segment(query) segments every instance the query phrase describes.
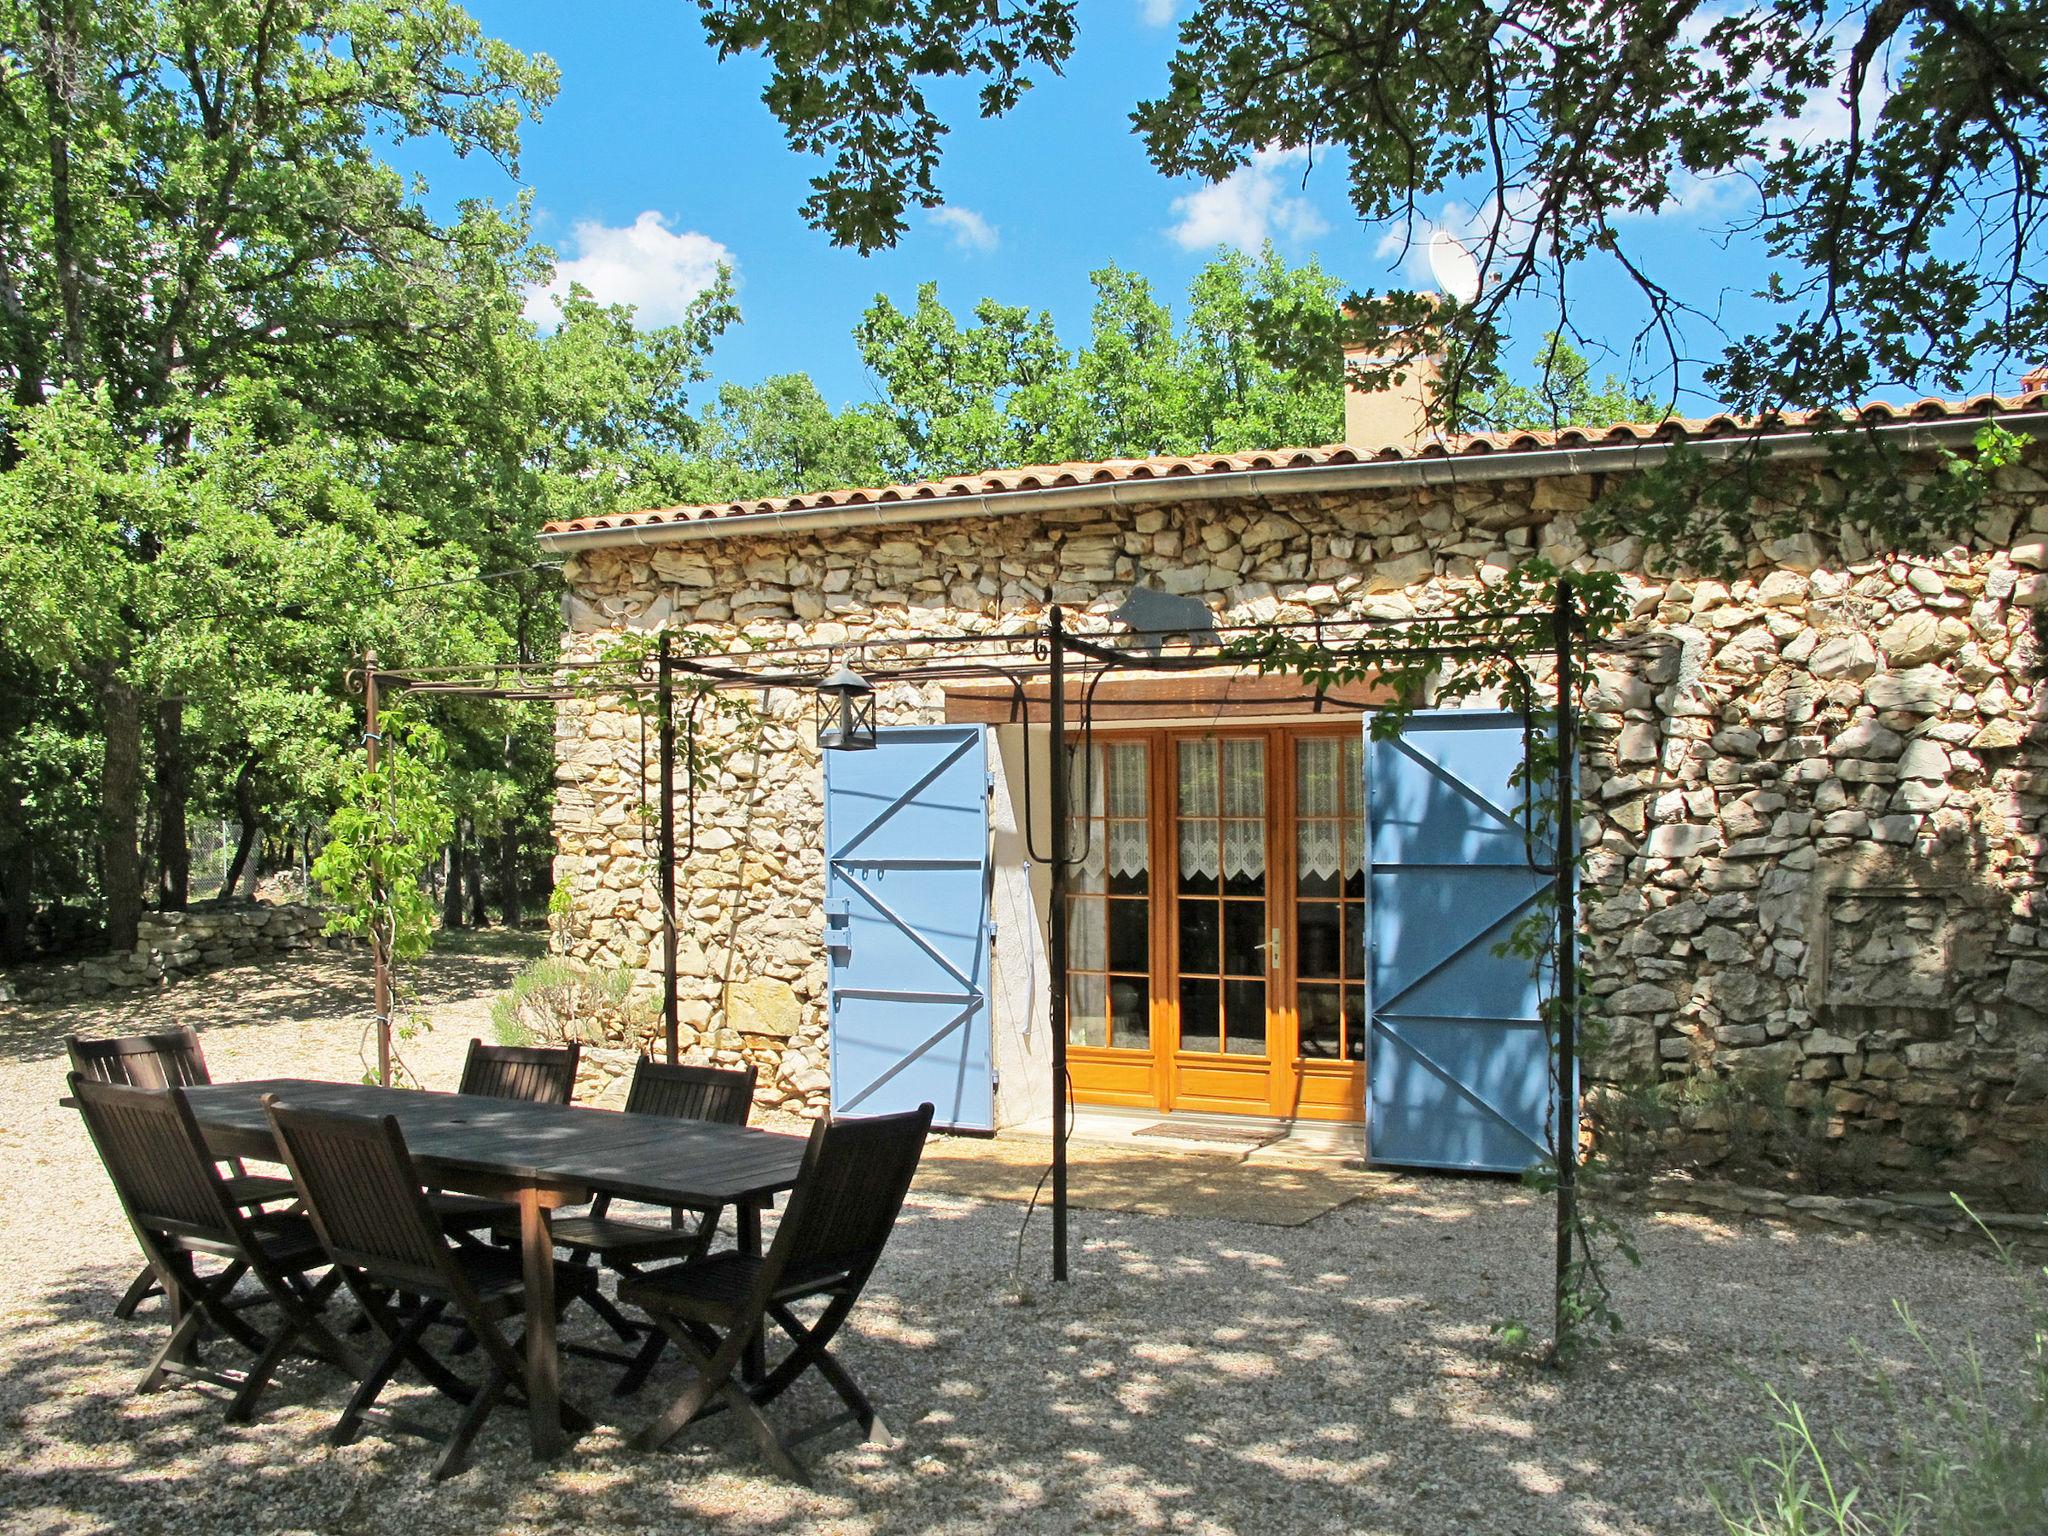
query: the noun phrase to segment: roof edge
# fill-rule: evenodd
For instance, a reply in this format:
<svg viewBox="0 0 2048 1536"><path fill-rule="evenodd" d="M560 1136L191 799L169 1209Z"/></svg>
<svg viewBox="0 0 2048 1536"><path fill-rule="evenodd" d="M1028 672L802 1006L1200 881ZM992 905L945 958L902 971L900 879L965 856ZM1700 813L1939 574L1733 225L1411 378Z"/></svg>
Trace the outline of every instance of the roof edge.
<svg viewBox="0 0 2048 1536"><path fill-rule="evenodd" d="M1727 459L1756 447L1776 459L1811 460L1827 453L1826 437L1819 432L1777 432L1706 438L1689 437L1385 459L1348 457L1341 462L1086 481L1065 485L989 491L935 491L903 500L864 500L682 519L663 511L617 514L592 526L554 525L538 534L539 545L550 552L790 534L1015 515L1029 512L1403 487L1440 487L1579 474L1624 473L1653 468L1681 445L1710 460ZM1968 444L1988 420L2048 441L2048 400L2029 400L2024 407L1942 417L1901 419L1863 428L1910 451Z"/></svg>

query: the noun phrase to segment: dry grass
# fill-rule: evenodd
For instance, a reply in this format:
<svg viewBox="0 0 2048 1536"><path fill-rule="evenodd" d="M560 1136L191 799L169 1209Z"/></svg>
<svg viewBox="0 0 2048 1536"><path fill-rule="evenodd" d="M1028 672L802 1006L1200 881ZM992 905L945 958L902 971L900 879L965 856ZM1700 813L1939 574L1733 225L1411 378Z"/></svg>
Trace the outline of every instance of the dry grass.
<svg viewBox="0 0 2048 1536"><path fill-rule="evenodd" d="M1513 1185L1481 1180L1407 1179L1300 1227L1077 1210L1075 1283L1046 1282L1044 1212L1026 1234L1023 1303L1012 1270L1021 1205L938 1193L917 1194L843 1352L904 1436L895 1450L866 1449L842 1434L814 1443L815 1487L796 1489L760 1476L735 1432L714 1421L658 1457L630 1454L623 1438L678 1386L668 1373L635 1402L614 1404L598 1367L572 1360L567 1385L605 1421L556 1465L533 1465L516 1412L496 1416L467 1475L431 1489L417 1442L325 1446L341 1384L312 1365L292 1370L258 1425L228 1430L215 1398L185 1387L140 1400L127 1393L162 1325L152 1314L122 1326L108 1312L136 1257L81 1129L55 1102L62 1089L61 1034L78 1015L0 1015L0 1148L12 1177L0 1218L0 1526L11 1532L805 1531L1006 1533L1037 1531L1634 1533L1711 1531L1704 1479L1768 1439L1758 1377L1783 1385L1822 1426L1860 1432L1873 1365L1853 1347L1861 1339L1909 1381L1920 1366L1891 1325L1891 1298L1904 1297L1931 1327L1976 1333L1995 1361L2026 1325L2008 1279L1980 1254L1677 1216L1644 1222L1645 1268L1621 1277L1625 1339L1567 1379L1493 1355L1486 1325L1506 1315L1541 1316L1547 1280L1547 1210ZM183 1016L204 1027L217 1076L354 1076L367 987L350 957L314 954L188 985L144 1003L92 1009L94 1029ZM464 1040L485 1030L485 991L516 971L518 956L435 958L437 1030L414 1052L423 1079L452 1082Z"/></svg>

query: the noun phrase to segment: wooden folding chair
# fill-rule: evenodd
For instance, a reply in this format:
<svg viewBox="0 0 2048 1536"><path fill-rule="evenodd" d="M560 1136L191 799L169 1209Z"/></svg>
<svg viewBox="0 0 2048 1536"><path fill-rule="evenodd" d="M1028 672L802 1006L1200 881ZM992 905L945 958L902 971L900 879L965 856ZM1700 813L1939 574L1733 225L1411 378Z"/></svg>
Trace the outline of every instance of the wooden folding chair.
<svg viewBox="0 0 2048 1536"><path fill-rule="evenodd" d="M442 1440L442 1431L374 1405L401 1365L410 1364L436 1389L464 1407L431 1472L437 1481L463 1469L471 1443L491 1411L508 1392L527 1392L522 1334L508 1339L500 1323L523 1314L525 1292L519 1253L451 1242L434 1215L396 1120L289 1108L268 1095L263 1099L282 1155L299 1186L315 1231L388 1346L360 1383L329 1437L336 1446L352 1443L371 1422L430 1440ZM449 1311L482 1349L487 1369L480 1385L465 1380L430 1353L423 1342L428 1329ZM593 1282L593 1271L556 1262L557 1311ZM588 1428L589 1419L565 1400L560 1421L573 1431ZM394 1294L413 1298L403 1313L393 1305Z"/></svg>
<svg viewBox="0 0 2048 1536"><path fill-rule="evenodd" d="M621 1300L645 1310L682 1351L697 1373L672 1406L635 1437L640 1448L657 1449L702 1415L729 1408L745 1423L771 1467L788 1478L804 1480L792 1447L842 1423L853 1422L874 1442L889 1439L872 1403L827 1347L852 1310L887 1242L920 1159L934 1109L929 1103L912 1113L818 1124L813 1129L795 1188L765 1256L728 1252L636 1277L621 1287ZM814 1367L822 1374L849 1411L784 1439L760 1411ZM751 1346L764 1337L770 1320L792 1341L788 1354L756 1380L739 1374ZM792 1309L811 1299L824 1300L823 1312L807 1324Z"/></svg>
<svg viewBox="0 0 2048 1536"><path fill-rule="evenodd" d="M212 1082L197 1032L187 1025L163 1032L106 1039L66 1036L65 1043L73 1072L85 1079L155 1089L204 1085ZM225 1159L231 1171L227 1183L231 1197L242 1205L259 1206L295 1199L296 1192L287 1178L249 1173L238 1159ZM146 1266L130 1284L115 1308L116 1317L130 1319L141 1302L157 1290L154 1272Z"/></svg>
<svg viewBox="0 0 2048 1536"><path fill-rule="evenodd" d="M458 1093L537 1103L566 1105L571 1102L581 1045L523 1047L491 1045L473 1037L467 1053Z"/></svg>
<svg viewBox="0 0 2048 1536"><path fill-rule="evenodd" d="M259 1395L285 1357L299 1347L356 1377L361 1366L318 1315L340 1281L308 1220L299 1214L253 1214L233 1197L213 1158L181 1088L151 1089L90 1080L74 1072L69 1087L151 1268L171 1301L175 1326L138 1383L137 1392L155 1391L171 1375L198 1379L235 1389L226 1415L232 1422L250 1419ZM200 1363L197 1352L210 1325L257 1357L244 1373L216 1370ZM244 1276L253 1276L279 1312L274 1331L266 1334L247 1319L251 1306L231 1298ZM201 1256L224 1260L223 1268L203 1276L196 1265ZM319 1268L330 1272L314 1283L306 1277Z"/></svg>
<svg viewBox="0 0 2048 1536"><path fill-rule="evenodd" d="M493 1045L471 1038L457 1092L465 1095L567 1106L571 1102L580 1052L578 1042L558 1047L522 1047ZM475 1232L517 1221L517 1208L509 1203L435 1190L429 1196L433 1210L443 1226L452 1231Z"/></svg>
<svg viewBox="0 0 2048 1536"><path fill-rule="evenodd" d="M611 1196L599 1194L585 1213L557 1217L552 1226L556 1243L570 1251L571 1262L586 1265L595 1262L626 1278L636 1275L645 1264L667 1259L702 1257L714 1240L723 1206L707 1209L673 1208L665 1224L610 1217ZM731 1069L689 1065L667 1065L643 1057L636 1063L624 1112L679 1120L744 1125L750 1114L757 1077L757 1068ZM578 1352L627 1366L614 1395L627 1395L641 1386L667 1341L662 1331L632 1322L595 1287L585 1298L623 1341L644 1341L637 1353L631 1355L574 1345Z"/></svg>

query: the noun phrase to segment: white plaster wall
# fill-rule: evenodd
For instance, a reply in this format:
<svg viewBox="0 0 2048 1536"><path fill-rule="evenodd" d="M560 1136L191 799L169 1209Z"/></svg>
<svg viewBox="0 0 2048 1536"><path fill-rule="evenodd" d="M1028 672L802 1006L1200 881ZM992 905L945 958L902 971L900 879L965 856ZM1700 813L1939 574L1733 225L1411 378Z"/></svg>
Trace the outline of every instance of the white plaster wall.
<svg viewBox="0 0 2048 1536"><path fill-rule="evenodd" d="M1031 860L1025 839L1024 752L1029 751L1034 810L1033 839L1042 851L1050 845L1043 798L1050 764L1042 730L1027 744L1022 726L1004 726L989 731L989 766L994 785L990 811L993 851L992 917L996 927L991 970L992 1048L996 1072L995 1121L998 1130L1050 1115L1053 1105L1051 1026L1048 1013L1047 872Z"/></svg>

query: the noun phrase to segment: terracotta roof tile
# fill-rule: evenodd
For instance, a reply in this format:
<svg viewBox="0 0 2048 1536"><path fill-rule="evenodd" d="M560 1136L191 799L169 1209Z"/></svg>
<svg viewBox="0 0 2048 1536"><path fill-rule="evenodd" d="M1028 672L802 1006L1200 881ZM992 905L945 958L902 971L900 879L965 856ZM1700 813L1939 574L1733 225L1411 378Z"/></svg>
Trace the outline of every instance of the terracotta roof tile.
<svg viewBox="0 0 2048 1536"><path fill-rule="evenodd" d="M1469 458L1562 448L1623 446L1693 439L1711 440L1749 434L1780 435L1804 431L1817 420L1816 413L1792 413L1755 422L1727 415L1528 430L1481 432L1431 440L1418 448L1361 449L1342 444L1213 455L1165 456L1023 466L972 475L877 487L841 489L751 500L609 514L551 522L541 532L552 535L647 527L822 509L864 506L1170 478L1295 469L1360 463ZM2014 410L2048 408L2048 368L2029 375L2020 398L1982 395L1958 402L1931 398L1904 405L1876 401L1859 409L1856 420L1870 424L1986 417Z"/></svg>

